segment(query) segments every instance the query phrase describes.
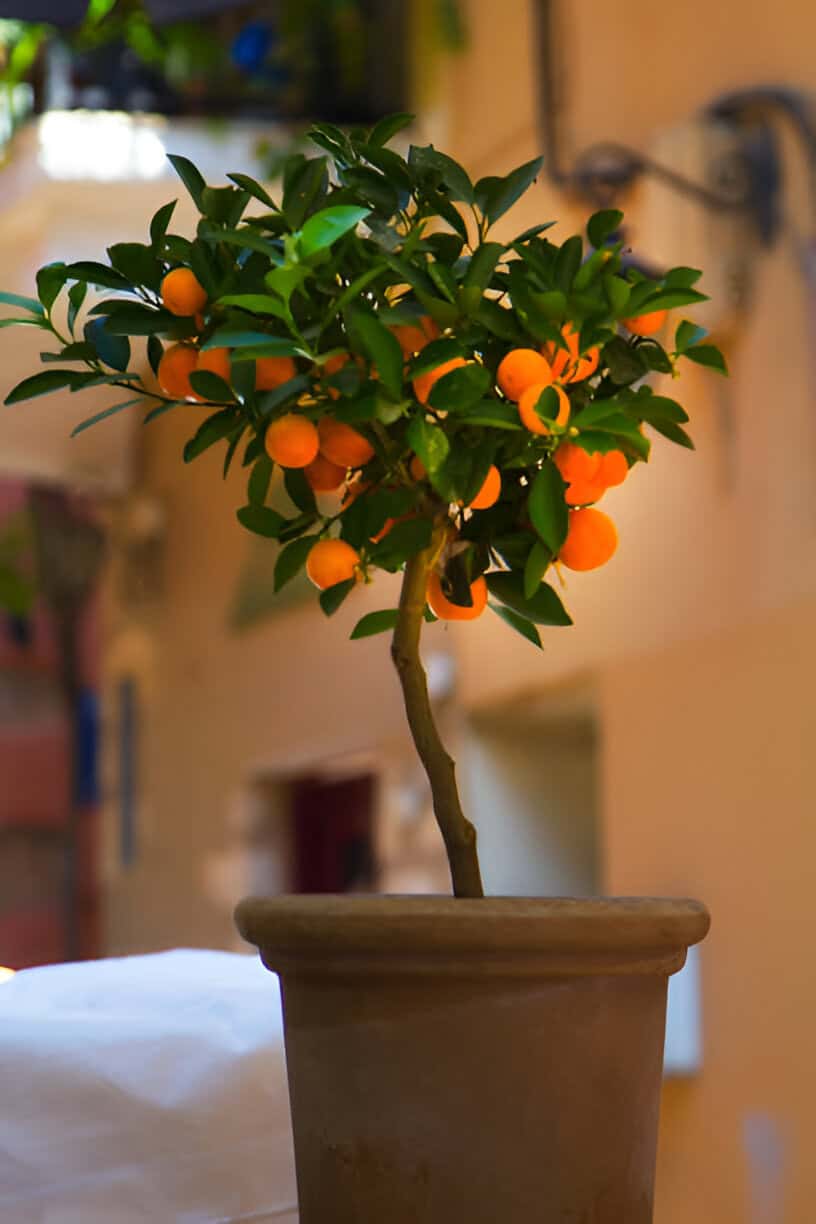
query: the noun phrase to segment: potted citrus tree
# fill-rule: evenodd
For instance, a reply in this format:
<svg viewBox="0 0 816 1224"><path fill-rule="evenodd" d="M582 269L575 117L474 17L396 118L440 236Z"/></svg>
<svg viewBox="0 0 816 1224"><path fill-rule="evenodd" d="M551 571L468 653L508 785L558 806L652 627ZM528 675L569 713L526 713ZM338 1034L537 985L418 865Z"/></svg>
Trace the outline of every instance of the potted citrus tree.
<svg viewBox="0 0 816 1224"><path fill-rule="evenodd" d="M244 174L211 188L187 159L170 159L201 214L194 239L171 231L172 203L152 217L148 243L116 243L104 263L50 264L37 274L38 298L2 297L55 343L43 369L13 388L5 402L108 383L126 395L78 428L148 403L147 420L175 411L194 419L185 462L217 445L248 473L246 502L236 512L245 528L279 542L274 577L279 589L305 567L329 616L383 571L403 574L398 605L362 615L351 637L388 632L413 740L428 777L450 865L454 898L300 897L247 900L237 910L238 927L281 976L302 1224L560 1221L643 1224L650 1220L667 977L708 927L703 907L686 901L483 898L475 831L461 809L452 762L437 733L420 656L423 622L497 615L536 647L539 627L571 624L551 576L560 568L587 572L610 561L618 544L615 524L598 502L649 459L648 428L689 447L684 408L649 385L650 372L675 373L682 358L725 372L721 356L693 323L679 319L664 347L668 313L702 300L693 269L676 268L655 279L626 265L616 209L595 213L582 234L555 243L544 222L508 241L493 240L490 229L534 181L541 159L474 183L457 162L431 147L412 147L406 159L388 144L411 117L399 114L352 134L316 125L310 138L329 155L287 160L279 202ZM269 505L270 489L283 483L289 511ZM146 337L146 360L134 356L133 339ZM107 291L87 307L90 286Z"/></svg>

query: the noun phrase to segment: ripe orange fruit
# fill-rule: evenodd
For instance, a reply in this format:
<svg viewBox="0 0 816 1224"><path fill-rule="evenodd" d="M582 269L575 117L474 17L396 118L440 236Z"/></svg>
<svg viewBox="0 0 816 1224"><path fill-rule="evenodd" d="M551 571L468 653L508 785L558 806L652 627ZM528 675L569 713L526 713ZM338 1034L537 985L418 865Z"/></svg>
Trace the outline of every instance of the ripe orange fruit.
<svg viewBox="0 0 816 1224"><path fill-rule="evenodd" d="M429 316L425 315L420 318L416 325L394 325L389 329L398 341L405 357L409 357L423 349L430 341L439 337L440 331L434 320Z"/></svg>
<svg viewBox="0 0 816 1224"><path fill-rule="evenodd" d="M602 566L611 558L617 549L618 535L614 522L603 512L594 508L577 509L570 512L568 534L560 550L559 559L566 567L576 571L586 571Z"/></svg>
<svg viewBox="0 0 816 1224"><path fill-rule="evenodd" d="M282 467L291 468L305 468L317 457L319 446L319 438L317 428L307 417L293 413L287 413L271 423L267 429L265 437L265 448L269 456Z"/></svg>
<svg viewBox="0 0 816 1224"><path fill-rule="evenodd" d="M623 324L632 334L643 337L651 336L660 331L664 324L668 314L668 310L657 310L652 312L635 317L622 320Z"/></svg>
<svg viewBox="0 0 816 1224"><path fill-rule="evenodd" d="M157 371L157 379L160 387L164 394L178 400L198 398L193 390L188 377L198 366L199 352L193 345L179 344L168 346L160 360Z"/></svg>
<svg viewBox="0 0 816 1224"><path fill-rule="evenodd" d="M457 357L444 362L430 370L417 376L413 381L413 386L416 399L422 404L427 404L433 387L437 381L452 370L463 367L468 364L464 358Z"/></svg>
<svg viewBox="0 0 816 1224"><path fill-rule="evenodd" d="M491 465L481 488L469 506L470 510L483 510L491 507L498 501L501 491L501 475L496 465Z"/></svg>
<svg viewBox="0 0 816 1224"><path fill-rule="evenodd" d="M306 563L306 573L315 586L322 590L356 577L360 559L359 553L348 542L338 539L324 539L316 542L309 552Z"/></svg>
<svg viewBox="0 0 816 1224"><path fill-rule="evenodd" d="M435 616L444 620L472 620L481 615L486 606L488 593L485 577L480 575L470 586L472 606L468 607L453 603L443 593L440 575L434 571L429 577L427 587L427 602Z"/></svg>
<svg viewBox="0 0 816 1224"><path fill-rule="evenodd" d="M323 416L318 423L320 453L333 463L345 468L362 466L372 458L375 452L368 440L353 427L330 416Z"/></svg>
<svg viewBox="0 0 816 1224"><path fill-rule="evenodd" d="M554 343L545 344L540 351L551 366L553 378L572 383L581 381L594 373L598 366L601 352L597 346L590 349L581 356L579 349L579 333L572 323L567 323L562 328L562 336L567 345L567 349L560 348Z"/></svg>
<svg viewBox="0 0 816 1224"><path fill-rule="evenodd" d="M629 466L625 456L619 449L608 452L602 456L597 478L606 488L617 486L623 483L629 472Z"/></svg>
<svg viewBox="0 0 816 1224"><path fill-rule="evenodd" d="M550 385L556 393L559 404L556 420L557 424L563 426L569 421L570 411L570 402L566 394L560 386L550 383L535 383L527 388L522 394L518 402L519 417L523 425L531 432L541 435L548 435L551 431L546 422L541 418L536 410L536 404L543 391Z"/></svg>
<svg viewBox="0 0 816 1224"><path fill-rule="evenodd" d="M568 483L576 482L583 483L589 483L594 481L599 471L602 457L598 452L590 453L573 443L569 442L563 442L554 453L553 459L564 481Z"/></svg>
<svg viewBox="0 0 816 1224"><path fill-rule="evenodd" d="M311 488L316 492L332 492L338 489L344 482L346 478L346 468L333 463L324 456L319 453L304 469L304 474Z"/></svg>
<svg viewBox="0 0 816 1224"><path fill-rule="evenodd" d="M502 392L511 400L519 401L523 393L534 384L544 386L549 385L553 379L551 367L542 354L527 348L516 348L507 353L498 366L497 381Z"/></svg>
<svg viewBox="0 0 816 1224"><path fill-rule="evenodd" d="M199 352L197 369L213 372L229 384L231 376L230 350L224 347L205 350Z"/></svg>
<svg viewBox="0 0 816 1224"><path fill-rule="evenodd" d="M208 300L206 292L192 271L184 266L170 271L163 279L160 291L164 307L174 315L186 317L197 315L203 310Z"/></svg>
<svg viewBox="0 0 816 1224"><path fill-rule="evenodd" d="M414 455L411 460L409 466L409 472L413 479L418 482L423 480L427 477L427 472L423 464L418 455Z"/></svg>
<svg viewBox="0 0 816 1224"><path fill-rule="evenodd" d="M565 500L568 505L573 507L584 506L598 501L603 496L607 486L598 480L591 482L582 482L576 481L569 484L565 493Z"/></svg>
<svg viewBox="0 0 816 1224"><path fill-rule="evenodd" d="M255 387L259 390L273 390L296 376L296 367L292 358L287 356L279 357L272 357L258 358L255 363Z"/></svg>

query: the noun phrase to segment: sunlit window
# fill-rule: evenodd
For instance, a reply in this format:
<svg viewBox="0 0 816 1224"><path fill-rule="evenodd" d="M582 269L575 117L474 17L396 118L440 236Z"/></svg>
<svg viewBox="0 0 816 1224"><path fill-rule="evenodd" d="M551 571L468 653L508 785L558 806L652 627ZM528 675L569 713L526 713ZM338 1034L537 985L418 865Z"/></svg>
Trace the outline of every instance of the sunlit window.
<svg viewBox="0 0 816 1224"><path fill-rule="evenodd" d="M166 168L166 149L159 131L160 121L141 116L131 116L121 112L81 111L50 111L39 119L39 164L50 178L64 180L151 180L161 177Z"/></svg>

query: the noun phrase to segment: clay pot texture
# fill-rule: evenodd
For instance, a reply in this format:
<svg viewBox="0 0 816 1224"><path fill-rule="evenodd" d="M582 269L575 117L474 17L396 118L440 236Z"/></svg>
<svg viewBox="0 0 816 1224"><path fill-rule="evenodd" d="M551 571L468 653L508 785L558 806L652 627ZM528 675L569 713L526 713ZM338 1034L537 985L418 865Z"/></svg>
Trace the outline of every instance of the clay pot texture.
<svg viewBox="0 0 816 1224"><path fill-rule="evenodd" d="M710 922L706 910L696 902L642 899L565 899L293 896L243 901L235 914L240 933L259 948L265 964L281 976L301 1224L639 1224L651 1224L668 975L682 967L688 945L703 938Z"/></svg>

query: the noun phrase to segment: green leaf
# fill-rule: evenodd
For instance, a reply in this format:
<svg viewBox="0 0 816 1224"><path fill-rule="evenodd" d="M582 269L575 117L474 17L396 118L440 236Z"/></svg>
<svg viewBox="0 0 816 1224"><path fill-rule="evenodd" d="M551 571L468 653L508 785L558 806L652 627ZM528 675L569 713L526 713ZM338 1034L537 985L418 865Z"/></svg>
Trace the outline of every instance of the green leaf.
<svg viewBox="0 0 816 1224"><path fill-rule="evenodd" d="M278 211L278 206L263 186L250 176L240 173L228 173L226 177L254 198L274 211Z"/></svg>
<svg viewBox="0 0 816 1224"><path fill-rule="evenodd" d="M652 423L656 420L667 420L681 425L689 420L688 415L679 403L667 397L649 394L640 395L629 401L623 400L622 405L626 411L630 411L640 419Z"/></svg>
<svg viewBox="0 0 816 1224"><path fill-rule="evenodd" d="M79 312L85 300L87 293L87 283L79 281L73 284L68 294L69 303L67 313L67 321L69 329L73 336L76 320Z"/></svg>
<svg viewBox="0 0 816 1224"><path fill-rule="evenodd" d="M194 370L189 377L190 384L195 392L206 400L229 403L235 401L235 396L229 384L218 375L211 371L205 370Z"/></svg>
<svg viewBox="0 0 816 1224"><path fill-rule="evenodd" d="M543 649L540 636L534 624L507 606L489 601L490 608L495 613L512 628L527 640L540 649Z"/></svg>
<svg viewBox="0 0 816 1224"><path fill-rule="evenodd" d="M170 333L190 335L194 334L195 325L192 320L185 321L165 310L154 309L134 303L133 305L123 309L118 309L107 316L106 329L112 335L149 335Z"/></svg>
<svg viewBox="0 0 816 1224"><path fill-rule="evenodd" d="M123 410L143 402L144 396L139 396L104 410L88 418L76 426L73 430L71 436L76 436L92 426L113 415Z"/></svg>
<svg viewBox="0 0 816 1224"><path fill-rule="evenodd" d="M274 591L278 592L301 571L306 562L309 552L319 537L315 535L307 535L291 541L286 546L282 548L277 558L274 571Z"/></svg>
<svg viewBox="0 0 816 1224"><path fill-rule="evenodd" d="M189 463L214 444L228 436L240 422L240 417L233 408L225 408L209 416L201 425L194 436L186 443L183 453L184 462Z"/></svg>
<svg viewBox="0 0 816 1224"><path fill-rule="evenodd" d="M257 331L238 330L233 327L226 326L216 330L202 346L202 350L224 347L233 349L254 348L263 348L267 356L292 356L303 355L302 347L290 338L275 336L268 333Z"/></svg>
<svg viewBox="0 0 816 1224"><path fill-rule="evenodd" d="M148 361L152 371L156 376L164 350L163 345L157 336L149 336L147 342L147 351Z"/></svg>
<svg viewBox="0 0 816 1224"><path fill-rule="evenodd" d="M326 616L331 616L336 612L357 584L353 578L333 585L322 591L319 597L320 606Z"/></svg>
<svg viewBox="0 0 816 1224"><path fill-rule="evenodd" d="M595 213L590 218L587 224L587 234L592 247L601 248L610 234L618 230L623 219L623 213L617 209L607 209Z"/></svg>
<svg viewBox="0 0 816 1224"><path fill-rule="evenodd" d="M564 293L569 293L581 264L583 253L583 244L580 235L574 235L566 240L557 253L554 266L554 278L557 285Z"/></svg>
<svg viewBox="0 0 816 1224"><path fill-rule="evenodd" d="M603 349L602 356L602 361L608 368L610 376L613 382L620 386L626 386L644 376L647 371L647 367L637 350L620 336L615 336L607 342Z"/></svg>
<svg viewBox="0 0 816 1224"><path fill-rule="evenodd" d="M206 183L198 168L188 159L180 155L168 154L168 159L190 195L200 212L203 212L202 203L202 196Z"/></svg>
<svg viewBox="0 0 816 1224"><path fill-rule="evenodd" d="M376 367L380 382L387 392L395 399L399 399L403 392L403 357L401 348L395 336L373 315L363 311L355 311L350 319L354 335L359 341L371 363Z"/></svg>
<svg viewBox="0 0 816 1224"><path fill-rule="evenodd" d="M673 422L663 419L657 418L649 422L649 423L655 430L670 440L688 449L695 449L694 442L685 430Z"/></svg>
<svg viewBox="0 0 816 1224"><path fill-rule="evenodd" d="M248 502L254 506L263 506L267 496L273 470L273 462L267 454L262 454L254 464L248 482Z"/></svg>
<svg viewBox="0 0 816 1224"><path fill-rule="evenodd" d="M80 261L66 266L67 279L82 281L99 287L116 289L121 291L133 289L127 279L115 270L101 263L90 261Z"/></svg>
<svg viewBox="0 0 816 1224"><path fill-rule="evenodd" d="M54 262L39 269L36 275L36 280L39 299L46 311L50 311L66 281L66 268L64 262Z"/></svg>
<svg viewBox="0 0 816 1224"><path fill-rule="evenodd" d="M637 306L628 317L633 318L659 310L667 310L709 300L707 296L692 289L668 289L659 290Z"/></svg>
<svg viewBox="0 0 816 1224"><path fill-rule="evenodd" d="M488 589L493 596L522 616L536 624L555 626L568 626L573 623L558 595L552 587L545 583L540 586L532 598L525 597L523 576L517 571L500 571L486 574Z"/></svg>
<svg viewBox="0 0 816 1224"><path fill-rule="evenodd" d="M295 506L302 512L310 513L316 511L316 504L315 495L302 469L291 469L284 469L284 485L287 495Z"/></svg>
<svg viewBox="0 0 816 1224"><path fill-rule="evenodd" d="M16 318L6 318L0 319L0 329L15 326L36 326L41 328L48 326L47 320L33 315Z"/></svg>
<svg viewBox="0 0 816 1224"><path fill-rule="evenodd" d="M256 534L269 538L277 539L287 520L280 514L272 509L259 504L249 504L238 509L236 513L239 522L247 529Z"/></svg>
<svg viewBox="0 0 816 1224"><path fill-rule="evenodd" d="M395 134L414 121L415 115L405 112L399 112L386 116L378 121L371 130L368 137L368 143L375 146L382 146L388 144Z"/></svg>
<svg viewBox="0 0 816 1224"><path fill-rule="evenodd" d="M479 180L475 187L475 196L490 225L494 224L520 197L528 189L539 173L543 165L543 158L539 157L518 167L505 177L490 177Z"/></svg>
<svg viewBox="0 0 816 1224"><path fill-rule="evenodd" d="M68 370L48 370L26 378L16 385L8 394L5 399L5 404L10 405L43 395L67 387L73 387L78 377L77 372Z"/></svg>
<svg viewBox="0 0 816 1224"><path fill-rule="evenodd" d="M217 305L222 306L233 305L254 314L269 315L282 319L287 319L286 311L279 298L263 294L230 294L219 299Z"/></svg>
<svg viewBox="0 0 816 1224"><path fill-rule="evenodd" d="M395 524L380 543L370 549L370 556L373 563L385 569L394 570L398 568L410 557L429 547L433 531L433 524L426 518L411 518Z"/></svg>
<svg viewBox="0 0 816 1224"><path fill-rule="evenodd" d="M282 210L289 225L294 229L299 228L310 211L325 194L328 186L327 162L325 157L308 159L302 155L296 155L287 159L283 177L283 187Z"/></svg>
<svg viewBox="0 0 816 1224"><path fill-rule="evenodd" d="M552 461L546 461L533 480L528 502L531 521L540 537L553 554L557 555L566 537L568 528L568 509L565 499L565 486L558 469Z"/></svg>
<svg viewBox="0 0 816 1224"><path fill-rule="evenodd" d="M406 441L419 458L428 473L436 472L448 456L450 445L447 435L440 427L427 421L424 416L417 415L413 417L406 433Z"/></svg>
<svg viewBox="0 0 816 1224"><path fill-rule="evenodd" d="M702 275L701 271L696 269L685 267L677 267L670 270L663 279L663 284L665 288L690 288L699 280Z"/></svg>
<svg viewBox="0 0 816 1224"><path fill-rule="evenodd" d="M0 292L0 304L15 306L24 309L37 316L44 316L45 312L45 308L41 302L33 298L12 293Z"/></svg>
<svg viewBox="0 0 816 1224"><path fill-rule="evenodd" d="M162 206L155 212L151 220L149 229L152 249L155 255L160 251L171 219L178 201L174 200Z"/></svg>
<svg viewBox="0 0 816 1224"><path fill-rule="evenodd" d="M258 396L258 408L262 416L269 415L276 407L310 387L310 380L304 375L298 375L273 390Z"/></svg>
<svg viewBox="0 0 816 1224"><path fill-rule="evenodd" d="M412 379L423 373L427 372L446 362L458 357L463 357L465 350L458 340L442 338L433 341L426 345L412 361L409 368L409 375Z"/></svg>
<svg viewBox="0 0 816 1224"><path fill-rule="evenodd" d="M430 405L438 410L455 412L471 407L482 400L492 384L492 375L487 368L477 363L473 362L452 370L442 376L432 387L429 398Z"/></svg>
<svg viewBox="0 0 816 1224"><path fill-rule="evenodd" d="M684 353L689 347L700 342L707 334L706 329L699 326L688 320L682 320L678 326L675 333L675 349L677 353Z"/></svg>
<svg viewBox="0 0 816 1224"><path fill-rule="evenodd" d="M369 215L370 209L347 205L340 205L316 212L303 226L298 243L301 257L307 259L330 246L341 237L356 227L359 222Z"/></svg>
<svg viewBox="0 0 816 1224"><path fill-rule="evenodd" d="M108 248L108 255L112 266L132 284L158 290L162 279L162 269L151 247L137 243L117 243Z"/></svg>
<svg viewBox="0 0 816 1224"><path fill-rule="evenodd" d="M617 317L621 317L624 313L631 291L631 286L619 276L608 272L602 278L602 284L605 296L612 312Z"/></svg>
<svg viewBox="0 0 816 1224"><path fill-rule="evenodd" d="M637 346L638 354L650 370L661 373L671 374L673 370L672 362L665 350L660 343L652 338L642 339Z"/></svg>
<svg viewBox="0 0 816 1224"><path fill-rule="evenodd" d="M716 346L698 344L684 351L684 356L695 363L715 370L726 376L729 375L725 359L720 351Z"/></svg>
<svg viewBox="0 0 816 1224"><path fill-rule="evenodd" d="M280 249L270 240L261 236L254 226L248 224L236 229L214 229L210 241L224 243L261 253L274 262L280 262ZM200 250L200 246L192 245L190 255Z"/></svg>
<svg viewBox="0 0 816 1224"><path fill-rule="evenodd" d="M218 226L226 226L233 227L238 224L250 197L248 193L238 188L231 186L216 188L206 186L202 192L201 201L201 208L205 216Z"/></svg>
<svg viewBox="0 0 816 1224"><path fill-rule="evenodd" d="M416 170L426 174L430 172L437 180L447 188L447 194L450 199L471 203L474 198L474 188L465 169L449 156L436 150L433 146L412 146L409 151L408 164Z"/></svg>
<svg viewBox="0 0 816 1224"><path fill-rule="evenodd" d="M523 578L523 592L526 600L532 599L541 584L544 575L552 560L552 553L540 540L536 540L527 558Z"/></svg>
<svg viewBox="0 0 816 1224"><path fill-rule="evenodd" d="M476 404L456 411L456 419L458 423L487 426L507 430L520 431L524 428L521 424L516 406L497 400L485 399Z"/></svg>
<svg viewBox="0 0 816 1224"><path fill-rule="evenodd" d="M369 613L359 620L350 634L350 639L355 640L392 630L396 626L399 615L399 609L388 609Z"/></svg>
<svg viewBox="0 0 816 1224"><path fill-rule="evenodd" d="M476 316L476 320L495 335L511 343L520 344L522 340L522 334L513 311L500 306L498 302L482 297Z"/></svg>

